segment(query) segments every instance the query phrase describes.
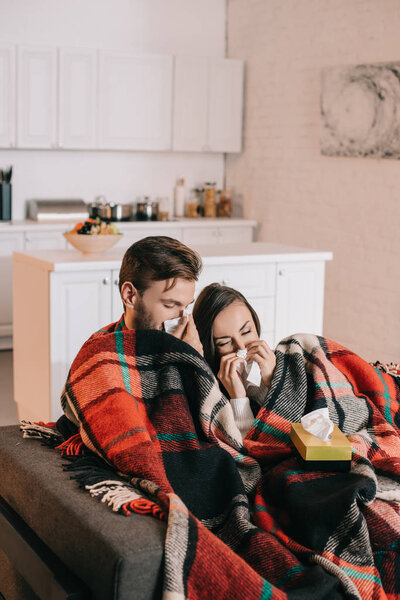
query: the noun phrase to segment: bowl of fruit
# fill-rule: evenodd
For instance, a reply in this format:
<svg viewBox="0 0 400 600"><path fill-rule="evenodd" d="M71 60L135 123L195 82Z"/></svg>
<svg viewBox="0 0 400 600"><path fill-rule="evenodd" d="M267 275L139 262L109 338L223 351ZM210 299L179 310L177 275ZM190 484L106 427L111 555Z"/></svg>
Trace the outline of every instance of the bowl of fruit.
<svg viewBox="0 0 400 600"><path fill-rule="evenodd" d="M73 229L63 234L68 243L84 254L97 254L102 253L116 244L123 236L114 224L103 221L98 217L95 219L90 218L75 225Z"/></svg>

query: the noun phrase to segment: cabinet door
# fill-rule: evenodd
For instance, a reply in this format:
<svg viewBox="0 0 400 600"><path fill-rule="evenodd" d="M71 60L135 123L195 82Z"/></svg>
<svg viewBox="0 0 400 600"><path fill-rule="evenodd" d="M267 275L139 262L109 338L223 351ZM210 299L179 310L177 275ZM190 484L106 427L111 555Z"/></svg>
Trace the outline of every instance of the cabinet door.
<svg viewBox="0 0 400 600"><path fill-rule="evenodd" d="M126 249L135 242L145 237L152 236L163 236L165 235L181 241L182 239L182 231L180 227L164 229L162 225L158 227L155 225L149 228L146 223L143 227L139 227L134 229L126 227L126 228L118 223L118 228L124 235L122 239L118 244L118 248L124 248Z"/></svg>
<svg viewBox="0 0 400 600"><path fill-rule="evenodd" d="M15 75L16 71L15 60L15 48L11 46L5 46L1 45L0 48L0 147L11 147L15 146L15 130L16 116L15 112L16 96L16 79Z"/></svg>
<svg viewBox="0 0 400 600"><path fill-rule="evenodd" d="M41 232L25 232L24 240L25 244L25 250L28 251L42 249L67 249L67 242L63 236L61 231L43 231Z"/></svg>
<svg viewBox="0 0 400 600"><path fill-rule="evenodd" d="M173 149L187 151L207 151L207 123L208 101L208 59L201 57L175 57L174 87L174 108L173 131Z"/></svg>
<svg viewBox="0 0 400 600"><path fill-rule="evenodd" d="M97 51L89 49L72 49L60 48L59 53L59 146L63 148L96 148L95 128L96 124L97 89Z"/></svg>
<svg viewBox="0 0 400 600"><path fill-rule="evenodd" d="M183 240L185 244L201 245L203 244L210 245L208 244L214 245L219 243L219 231L217 227L185 227L183 231Z"/></svg>
<svg viewBox="0 0 400 600"><path fill-rule="evenodd" d="M23 233L0 233L0 279L1 283L0 304L0 348L11 347L12 323L12 255L13 251L23 251Z"/></svg>
<svg viewBox="0 0 400 600"><path fill-rule="evenodd" d="M209 92L208 141L209 150L217 152L240 152L242 148L242 123L243 101L243 61L230 59L210 59Z"/></svg>
<svg viewBox="0 0 400 600"><path fill-rule="evenodd" d="M121 317L124 310L124 307L122 302L120 293L119 288L119 270L113 270L112 273L112 322L118 321Z"/></svg>
<svg viewBox="0 0 400 600"><path fill-rule="evenodd" d="M277 263L277 271L276 317L275 324L275 344L283 338L294 333L311 333L322 336L323 320L324 278L325 263L321 261L309 262Z"/></svg>
<svg viewBox="0 0 400 600"><path fill-rule="evenodd" d="M49 148L56 147L56 120L57 116L56 103L56 60L57 56L55 48L18 47L18 118L17 139L19 147L32 148Z"/></svg>
<svg viewBox="0 0 400 600"><path fill-rule="evenodd" d="M104 52L100 56L100 111L99 120L101 148L143 150L165 150L171 148L171 112L172 90L172 56L125 56Z"/></svg>
<svg viewBox="0 0 400 600"><path fill-rule="evenodd" d="M51 392L52 402L58 402L64 384L71 364L82 345L92 334L111 322L111 307L112 289L111 270L67 273L52 272L50 276L50 348L51 374Z"/></svg>
<svg viewBox="0 0 400 600"><path fill-rule="evenodd" d="M240 226L238 227L229 226L218 228L218 242L222 244L239 244L251 243L253 240L253 228L250 226Z"/></svg>

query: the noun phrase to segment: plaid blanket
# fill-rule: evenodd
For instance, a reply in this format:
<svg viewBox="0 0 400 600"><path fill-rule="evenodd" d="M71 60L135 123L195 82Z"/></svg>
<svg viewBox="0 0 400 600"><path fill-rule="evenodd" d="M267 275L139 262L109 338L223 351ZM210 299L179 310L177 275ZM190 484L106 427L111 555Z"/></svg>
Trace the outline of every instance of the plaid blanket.
<svg viewBox="0 0 400 600"><path fill-rule="evenodd" d="M81 483L122 512L147 512L167 521L164 572L164 598L168 600L199 599L334 599L338 598L391 599L400 598L400 440L399 379L367 363L352 352L325 338L298 334L282 341L276 348L277 365L270 388L251 429L242 442L229 402L221 393L212 372L199 354L186 343L160 331L127 331L122 320L93 335L82 348L72 365L61 403L67 416L79 426L80 436L73 436L64 448L77 455L84 447L96 454L76 461ZM298 422L304 413L327 405L331 418L350 439L353 447L352 470L347 473L305 471L300 468L289 442L290 422ZM97 475L93 460L111 466L114 477Z"/></svg>

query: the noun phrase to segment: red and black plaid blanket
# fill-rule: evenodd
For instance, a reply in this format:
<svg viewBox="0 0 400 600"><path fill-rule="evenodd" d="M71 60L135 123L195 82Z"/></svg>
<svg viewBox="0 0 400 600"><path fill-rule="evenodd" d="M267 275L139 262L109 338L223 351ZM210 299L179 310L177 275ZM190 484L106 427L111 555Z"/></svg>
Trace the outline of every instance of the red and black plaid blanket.
<svg viewBox="0 0 400 600"><path fill-rule="evenodd" d="M93 335L84 345L72 365L62 400L65 414L79 426L79 434L60 447L67 452L80 455L84 446L102 460L89 455L74 463L82 483L95 496L106 499L115 510L145 512L167 521L164 572L165 599L337 599L341 598L394 599L400 597L400 420L398 379L369 364L350 351L327 339L310 335L296 335L281 342L276 349L277 365L267 396L243 442L234 421L229 401L223 396L208 365L192 347L160 331L128 331L120 321ZM331 418L349 438L353 447L352 470L347 473L304 471L299 467L289 441L290 422L298 422L303 414L327 405ZM115 476L103 475L95 461L112 468Z"/></svg>

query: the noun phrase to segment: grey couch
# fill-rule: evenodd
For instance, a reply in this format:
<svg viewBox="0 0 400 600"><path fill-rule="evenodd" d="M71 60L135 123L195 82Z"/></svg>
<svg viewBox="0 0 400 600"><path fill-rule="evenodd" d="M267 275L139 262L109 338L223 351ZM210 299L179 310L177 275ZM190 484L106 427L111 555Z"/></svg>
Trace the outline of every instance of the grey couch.
<svg viewBox="0 0 400 600"><path fill-rule="evenodd" d="M63 599L77 600L90 598L98 600L151 600L161 596L163 551L166 524L150 516L133 514L128 517L113 513L110 508L86 494L62 467L65 460L54 450L42 445L39 440L23 439L18 426L0 427L0 592L6 600Z"/></svg>

